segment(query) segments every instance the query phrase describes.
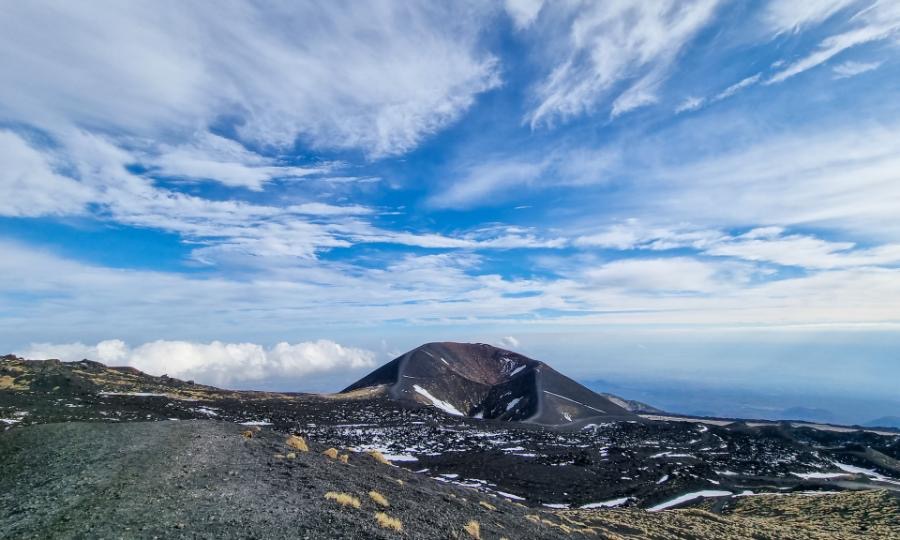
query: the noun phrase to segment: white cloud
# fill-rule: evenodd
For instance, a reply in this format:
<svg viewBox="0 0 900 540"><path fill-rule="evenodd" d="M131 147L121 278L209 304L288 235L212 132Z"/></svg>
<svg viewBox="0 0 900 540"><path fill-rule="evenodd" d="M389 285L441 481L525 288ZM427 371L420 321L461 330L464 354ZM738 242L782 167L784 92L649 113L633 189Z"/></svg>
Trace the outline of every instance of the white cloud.
<svg viewBox="0 0 900 540"><path fill-rule="evenodd" d="M46 215L63 215L80 214L86 211L86 206L95 196L88 187L75 180L56 173L52 163L41 153L36 150L20 137L12 132L0 130L0 202L0 215L16 217L30 217Z"/></svg>
<svg viewBox="0 0 900 540"><path fill-rule="evenodd" d="M507 336L500 338L497 342L497 346L510 350L518 349L521 343L518 339L513 336Z"/></svg>
<svg viewBox="0 0 900 540"><path fill-rule="evenodd" d="M718 94L713 99L715 102L732 96L738 92L757 83L761 79L761 74L758 73L754 75L747 77L736 83L730 86Z"/></svg>
<svg viewBox="0 0 900 540"><path fill-rule="evenodd" d="M728 152L645 171L627 194L633 215L653 216L654 220L672 222L693 221L696 226L729 227L756 227L766 223L784 226L814 226L855 233L868 240L900 240L900 225L895 218L900 198L900 140L896 136L898 126L891 124L858 123L854 125L842 124L770 136Z"/></svg>
<svg viewBox="0 0 900 540"><path fill-rule="evenodd" d="M673 257L653 259L627 259L612 261L601 266L587 269L583 273L583 277L590 286L601 286L632 291L643 291L667 293L685 293L708 292L722 288L725 280L720 275L723 270L722 266L686 257Z"/></svg>
<svg viewBox="0 0 900 540"><path fill-rule="evenodd" d="M867 249L856 249L855 243L828 241L807 235L783 235L779 228L768 228L766 233L756 229L742 235L715 243L706 249L706 254L735 257L753 261L764 261L789 266L795 266L811 269L829 269L865 266L891 265L900 263L900 244L890 244Z"/></svg>
<svg viewBox="0 0 900 540"><path fill-rule="evenodd" d="M0 207L0 215L24 216L84 214L89 203L95 217L137 227L148 227L175 233L195 246L192 253L195 260L211 264L237 258L244 264L255 258L258 265L272 264L274 258L314 260L320 252L361 243L386 243L431 248L505 249L515 247L560 247L560 240L543 239L532 234L508 233L468 234L457 236L382 229L362 219L375 213L372 208L355 204L336 205L322 202L308 202L279 206L248 203L237 200L211 200L156 186L151 179L130 172L126 166L135 160L134 154L116 145L105 137L81 131L68 131L57 143L40 151L29 146L15 134L0 131L0 153L9 152L8 169L0 174L0 191L9 194L9 203ZM50 168L51 162L66 170L66 175L54 173Z"/></svg>
<svg viewBox="0 0 900 540"><path fill-rule="evenodd" d="M848 268L870 266L892 266L900 263L900 244L886 244L861 249L853 242L827 240L806 234L788 234L783 227L773 226L754 228L742 234L734 235L715 229L704 229L686 226L652 227L633 219L622 223L611 225L595 233L574 238L573 245L581 247L598 247L608 249L658 251L688 248L706 255L737 258L749 261L772 263L780 265L800 267L811 270Z"/></svg>
<svg viewBox="0 0 900 540"><path fill-rule="evenodd" d="M155 155L147 156L146 164L152 167L154 174L171 177L201 180L213 180L229 186L244 187L254 190L261 190L265 183L275 178L296 178L329 171L327 166L306 168L280 165L276 160L251 152L235 141L206 132L193 136L188 143L178 146L164 145L155 151Z"/></svg>
<svg viewBox="0 0 900 540"><path fill-rule="evenodd" d="M688 111L696 110L708 104L714 103L728 98L736 94L742 90L758 83L762 76L761 72L757 74L747 77L732 85L708 99L703 97L697 97L691 96L682 101L675 109L676 114Z"/></svg>
<svg viewBox="0 0 900 540"><path fill-rule="evenodd" d="M696 110L703 106L706 100L702 97L691 96L686 98L677 106L675 110L676 114L678 113Z"/></svg>
<svg viewBox="0 0 900 540"><path fill-rule="evenodd" d="M4 117L53 130L72 126L154 139L180 137L186 140L224 118L236 118L238 135L245 141L288 148L299 136L315 147L361 149L373 157L404 152L430 134L455 121L473 102L476 95L499 84L495 58L477 48L479 30L492 14L473 3L373 2L362 5L333 2L321 4L287 3L260 5L249 2L210 4L109 2L102 5L9 3L0 8L0 69L15 74L15 83L0 87L0 112ZM228 181L247 182L246 172L226 171ZM195 162L190 166L209 170Z"/></svg>
<svg viewBox="0 0 900 540"><path fill-rule="evenodd" d="M504 6L507 12L514 22L517 29L522 29L531 25L537 17L544 4L544 0L505 0Z"/></svg>
<svg viewBox="0 0 900 540"><path fill-rule="evenodd" d="M111 365L127 365L156 376L164 374L177 378L215 385L226 385L236 382L244 383L273 378L296 378L308 375L351 369L372 368L375 364L375 354L367 350L343 346L327 339L293 344L282 342L268 349L254 343L224 343L217 341L209 343L196 343L185 341L153 341L131 349L122 340L104 340L91 347L78 342L67 344L33 343L19 355L31 359L57 358L66 361L75 361L85 358Z"/></svg>
<svg viewBox="0 0 900 540"><path fill-rule="evenodd" d="M833 71L837 79L853 77L857 75L878 69L881 66L882 62L863 62L847 61L833 67Z"/></svg>
<svg viewBox="0 0 900 540"><path fill-rule="evenodd" d="M627 89L614 98L613 116L656 101L654 88L666 79L678 54L712 18L717 4L715 0L699 0L690 2L649 0L636 2L589 2L578 4L569 17L562 17L565 27L555 31L566 39L557 43L540 43L546 52L551 71L536 89L537 104L527 118L532 127L592 112L614 93L620 84L632 81ZM551 23L559 24L557 16Z"/></svg>
<svg viewBox="0 0 900 540"><path fill-rule="evenodd" d="M517 186L536 183L549 165L544 161L511 160L489 161L478 163L467 169L461 177L452 181L446 190L432 197L431 202L437 207L480 206L490 201L489 196L500 191L504 191Z"/></svg>
<svg viewBox="0 0 900 540"><path fill-rule="evenodd" d="M609 180L609 172L618 163L619 154L613 151L579 148L570 148L559 150L546 150L540 155L527 157L509 156L479 157L475 160L458 165L447 186L429 199L430 205L446 208L457 208L490 206L502 201L505 195L524 187L533 190L538 190L553 186L579 186L600 184Z"/></svg>
<svg viewBox="0 0 900 540"><path fill-rule="evenodd" d="M573 245L581 247L596 247L608 249L627 250L639 249L656 251L688 247L696 249L701 249L719 240L723 235L720 231L700 228L686 224L663 226L651 226L633 218L623 222L610 225L602 228L598 231L578 236L573 241Z"/></svg>
<svg viewBox="0 0 900 540"><path fill-rule="evenodd" d="M613 102L610 114L611 119L638 108L650 105L658 102L658 98L656 94L658 83L658 77L654 75L643 78L619 95Z"/></svg>
<svg viewBox="0 0 900 540"><path fill-rule="evenodd" d="M858 0L808 0L804 1L784 0L771 0L766 7L763 17L770 29L776 33L793 32L807 26L811 26L821 23L839 11L854 4L858 4Z"/></svg>
<svg viewBox="0 0 900 540"><path fill-rule="evenodd" d="M850 19L853 27L841 33L832 35L824 39L813 52L802 58L785 66L769 78L765 84L778 83L817 66L848 49L864 44L896 37L900 31L900 4L892 1L879 1L862 10Z"/></svg>
<svg viewBox="0 0 900 540"><path fill-rule="evenodd" d="M6 308L0 320L0 341L9 350L26 350L28 342L43 342L50 336L58 343L105 339L110 333L137 343L149 336L170 336L184 342L206 344L226 334L233 343L275 341L302 328L344 329L402 321L410 327L498 324L504 321L523 327L593 324L746 324L776 326L827 324L845 326L894 322L900 299L900 269L866 266L821 270L791 279L769 276L752 262L742 262L727 258L655 257L649 260L628 259L603 262L582 258L562 260L554 275L540 278L507 278L481 270L482 258L458 253L403 257L381 268L362 269L338 263L305 267L274 268L251 277L194 276L171 273L113 269L84 264L4 242L0 247L0 289ZM262 361L273 362L267 349L217 347L207 350L184 347L186 356L203 353L226 355L224 366L239 359L251 367ZM98 358L118 358L123 348L110 345ZM69 353L73 357L94 355L81 348ZM225 376L208 367L208 377ZM553 312L583 315L547 315ZM175 370L161 363L158 369ZM57 350L48 356L65 356Z"/></svg>

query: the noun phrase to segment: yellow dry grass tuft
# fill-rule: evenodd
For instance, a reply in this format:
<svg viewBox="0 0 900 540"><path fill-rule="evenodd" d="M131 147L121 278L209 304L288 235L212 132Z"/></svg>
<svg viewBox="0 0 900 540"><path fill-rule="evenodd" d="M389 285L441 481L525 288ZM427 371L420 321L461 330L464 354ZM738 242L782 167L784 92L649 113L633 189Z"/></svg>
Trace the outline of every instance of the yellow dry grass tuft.
<svg viewBox="0 0 900 540"><path fill-rule="evenodd" d="M351 506L356 509L360 508L361 504L360 500L355 496L347 493L337 492L327 492L324 496L327 500L332 500L343 506Z"/></svg>
<svg viewBox="0 0 900 540"><path fill-rule="evenodd" d="M497 507L485 501L479 501L480 505L488 510L493 511L497 511Z"/></svg>
<svg viewBox="0 0 900 540"><path fill-rule="evenodd" d="M387 499L380 493L374 490L368 492L369 497L377 504L383 507L389 507L389 503Z"/></svg>
<svg viewBox="0 0 900 540"><path fill-rule="evenodd" d="M322 452L325 456L333 460L338 458L338 453L337 449L333 448L328 448L328 449Z"/></svg>
<svg viewBox="0 0 900 540"><path fill-rule="evenodd" d="M463 528L470 536L476 540L481 540L480 528L480 524L474 520L470 520Z"/></svg>
<svg viewBox="0 0 900 540"><path fill-rule="evenodd" d="M7 375L2 375L0 378L0 389L5 390L11 390L15 391L22 390L30 390L30 385L27 383L25 378L20 379L17 383L17 379L11 376Z"/></svg>
<svg viewBox="0 0 900 540"><path fill-rule="evenodd" d="M385 458L385 457L382 453L376 450L372 450L367 453L377 462L388 465L392 464Z"/></svg>
<svg viewBox="0 0 900 540"><path fill-rule="evenodd" d="M398 519L390 516L383 512L379 512L375 514L376 520L381 527L386 529L390 529L398 532L402 531L402 522Z"/></svg>
<svg viewBox="0 0 900 540"><path fill-rule="evenodd" d="M343 454L338 457L338 459L339 461L344 464L348 464L349 460L349 454Z"/></svg>
<svg viewBox="0 0 900 540"><path fill-rule="evenodd" d="M308 452L309 448L304 438L296 435L292 435L286 440L286 444L290 447L298 451L303 452Z"/></svg>
<svg viewBox="0 0 900 540"><path fill-rule="evenodd" d="M292 460L296 458L296 453L294 452L288 452L285 457Z"/></svg>

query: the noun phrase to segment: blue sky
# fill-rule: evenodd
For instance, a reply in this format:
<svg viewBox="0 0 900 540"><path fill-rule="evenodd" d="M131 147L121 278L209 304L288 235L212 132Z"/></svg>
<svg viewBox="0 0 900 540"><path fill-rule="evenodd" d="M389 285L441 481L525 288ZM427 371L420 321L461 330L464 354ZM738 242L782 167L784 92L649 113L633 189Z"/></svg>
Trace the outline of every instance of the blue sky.
<svg viewBox="0 0 900 540"><path fill-rule="evenodd" d="M506 343L583 377L691 377L711 381L740 372L736 386L764 385L771 377L804 378L817 391L896 398L896 342L900 310L900 6L892 1L738 2L690 1L510 2L241 3L5 3L0 9L0 65L7 81L0 89L0 301L0 348L25 354L99 358L222 384L303 386L344 379L421 342L447 339Z"/></svg>

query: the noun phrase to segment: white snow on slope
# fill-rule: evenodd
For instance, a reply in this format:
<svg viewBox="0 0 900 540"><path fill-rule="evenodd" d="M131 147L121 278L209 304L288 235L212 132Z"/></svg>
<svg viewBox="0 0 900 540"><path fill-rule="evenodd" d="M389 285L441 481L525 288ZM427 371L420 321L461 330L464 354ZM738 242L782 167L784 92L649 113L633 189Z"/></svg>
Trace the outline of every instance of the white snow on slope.
<svg viewBox="0 0 900 540"><path fill-rule="evenodd" d="M900 481L885 476L872 469L868 469L854 466L834 461L834 465L845 472L853 474L859 474L867 476L875 480L900 485Z"/></svg>
<svg viewBox="0 0 900 540"><path fill-rule="evenodd" d="M650 456L651 459L656 459L665 457L676 458L683 457L692 458L696 458L693 455L684 453L676 453L669 451L658 453Z"/></svg>
<svg viewBox="0 0 900 540"><path fill-rule="evenodd" d="M601 413L606 414L606 412L587 405L570 398L544 390L544 393L552 395L562 399L564 399L582 406L587 408Z"/></svg>
<svg viewBox="0 0 900 540"><path fill-rule="evenodd" d="M168 397L168 394L163 393L141 392L99 392L99 395L104 396L123 396L146 397Z"/></svg>
<svg viewBox="0 0 900 540"><path fill-rule="evenodd" d="M497 490L494 492L501 496L509 499L522 501L527 500L523 497L520 497L520 496L505 492Z"/></svg>
<svg viewBox="0 0 900 540"><path fill-rule="evenodd" d="M415 391L430 401L436 407L451 415L464 416L464 414L457 409L451 404L435 397L426 390L418 385L414 385L413 387Z"/></svg>
<svg viewBox="0 0 900 540"><path fill-rule="evenodd" d="M522 398L521 397L517 397L512 400L508 403L506 407L506 411L510 411L513 408L520 402Z"/></svg>
<svg viewBox="0 0 900 540"><path fill-rule="evenodd" d="M625 503L629 501L630 497L625 497L621 498L612 500L594 503L590 503L579 507L579 508L584 509L607 508L620 506Z"/></svg>
<svg viewBox="0 0 900 540"><path fill-rule="evenodd" d="M510 371L509 377L511 377L515 375L526 368L528 366L523 365L516 367L511 373Z"/></svg>
<svg viewBox="0 0 900 540"><path fill-rule="evenodd" d="M698 498L707 497L731 496L733 492L718 490L703 490L682 495L676 498L659 504L648 509L651 512L657 512Z"/></svg>
<svg viewBox="0 0 900 540"><path fill-rule="evenodd" d="M827 479L848 476L848 473L824 473L820 472L806 473L802 473L792 472L791 474L803 479Z"/></svg>

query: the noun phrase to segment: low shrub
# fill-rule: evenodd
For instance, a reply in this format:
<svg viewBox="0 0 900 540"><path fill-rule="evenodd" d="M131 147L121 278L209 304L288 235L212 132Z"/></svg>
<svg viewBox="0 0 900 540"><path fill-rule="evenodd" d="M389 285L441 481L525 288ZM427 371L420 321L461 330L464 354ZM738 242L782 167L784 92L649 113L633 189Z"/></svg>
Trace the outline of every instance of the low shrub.
<svg viewBox="0 0 900 540"><path fill-rule="evenodd" d="M287 446L291 447L298 451L303 452L308 452L309 448L304 438L296 435L291 435L286 441Z"/></svg>
<svg viewBox="0 0 900 540"><path fill-rule="evenodd" d="M383 512L379 512L375 514L376 520L380 526L386 529L390 529L398 532L402 531L402 523L399 519L392 517L388 515Z"/></svg>
<svg viewBox="0 0 900 540"><path fill-rule="evenodd" d="M326 499L335 501L342 506L351 506L356 509L360 508L361 504L360 500L355 496L347 493L335 492L327 492L324 496Z"/></svg>
<svg viewBox="0 0 900 540"><path fill-rule="evenodd" d="M383 507L389 507L389 502L383 495L376 491L373 490L368 492L369 497L376 503Z"/></svg>
<svg viewBox="0 0 900 540"><path fill-rule="evenodd" d="M477 540L481 540L480 529L480 524L474 520L470 520L464 527L464 531L468 533L471 537Z"/></svg>

